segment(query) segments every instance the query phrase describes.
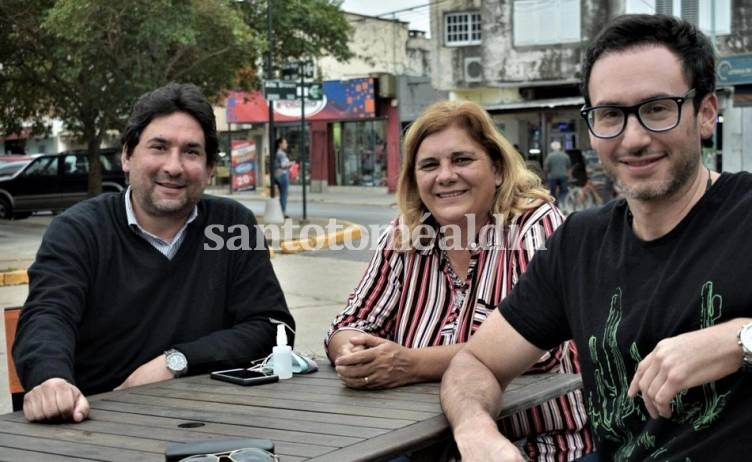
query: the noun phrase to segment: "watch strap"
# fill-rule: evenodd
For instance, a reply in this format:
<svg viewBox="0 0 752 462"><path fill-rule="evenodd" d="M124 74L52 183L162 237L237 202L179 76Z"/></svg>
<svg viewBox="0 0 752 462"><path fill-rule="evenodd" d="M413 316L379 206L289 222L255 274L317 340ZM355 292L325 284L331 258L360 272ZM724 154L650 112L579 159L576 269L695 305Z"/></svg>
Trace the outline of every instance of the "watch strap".
<svg viewBox="0 0 752 462"><path fill-rule="evenodd" d="M742 356L741 371L748 373L752 373L752 350L745 345L742 340L742 333L747 329L752 329L752 323L748 323L741 327L738 332L737 336L737 340L740 347L742 351Z"/></svg>

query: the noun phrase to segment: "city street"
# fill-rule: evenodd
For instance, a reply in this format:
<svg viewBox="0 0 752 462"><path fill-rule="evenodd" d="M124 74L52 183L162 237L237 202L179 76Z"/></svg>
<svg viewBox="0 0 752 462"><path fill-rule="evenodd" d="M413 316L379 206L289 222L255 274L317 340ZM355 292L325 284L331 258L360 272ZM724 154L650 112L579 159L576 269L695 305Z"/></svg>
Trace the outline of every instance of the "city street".
<svg viewBox="0 0 752 462"><path fill-rule="evenodd" d="M363 250L321 250L291 255L277 253L272 262L285 294L287 302L297 323L296 351L312 356L318 361L326 361L323 351L323 338L330 321L343 307L348 294L358 282L372 252L367 248ZM337 218L366 226L387 224L397 213L393 205L393 198L371 193L348 193L348 203L336 202L337 194L317 195L308 205L308 217L325 218ZM0 271L26 267L33 259L47 225L53 217L49 215L34 215L26 220L0 221ZM25 299L28 288L24 285L0 287L0 307L21 305ZM0 412L10 412L10 402L8 393L5 345L3 341L0 350ZM266 199L255 193L240 193L232 196L259 215L263 213ZM288 213L294 217L299 217L302 212L302 205L298 197L291 197Z"/></svg>

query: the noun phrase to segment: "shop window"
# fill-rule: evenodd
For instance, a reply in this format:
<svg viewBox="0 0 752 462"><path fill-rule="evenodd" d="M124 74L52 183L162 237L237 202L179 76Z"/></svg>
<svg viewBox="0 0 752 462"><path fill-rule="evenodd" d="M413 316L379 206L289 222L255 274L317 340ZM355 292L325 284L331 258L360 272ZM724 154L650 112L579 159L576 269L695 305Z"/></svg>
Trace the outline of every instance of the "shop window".
<svg viewBox="0 0 752 462"><path fill-rule="evenodd" d="M715 2L696 0L626 0L626 14L664 14L679 17L699 26L702 31L707 34L731 34L731 0L715 0ZM713 29L712 19L715 15L715 26ZM716 11L713 11L713 4Z"/></svg>
<svg viewBox="0 0 752 462"><path fill-rule="evenodd" d="M544 45L564 43L575 43L580 41L580 27L581 22L580 13L580 0L515 0L513 6L513 30L515 46Z"/></svg>
<svg viewBox="0 0 752 462"><path fill-rule="evenodd" d="M444 42L446 46L457 46L476 45L481 43L481 15L477 12L464 12L460 13L449 13L444 15Z"/></svg>
<svg viewBox="0 0 752 462"><path fill-rule="evenodd" d="M338 160L339 177L342 185L363 186L385 186L387 170L386 165L386 141L385 132L386 128L384 120L371 120L367 121L345 122L341 123L341 142L339 147Z"/></svg>

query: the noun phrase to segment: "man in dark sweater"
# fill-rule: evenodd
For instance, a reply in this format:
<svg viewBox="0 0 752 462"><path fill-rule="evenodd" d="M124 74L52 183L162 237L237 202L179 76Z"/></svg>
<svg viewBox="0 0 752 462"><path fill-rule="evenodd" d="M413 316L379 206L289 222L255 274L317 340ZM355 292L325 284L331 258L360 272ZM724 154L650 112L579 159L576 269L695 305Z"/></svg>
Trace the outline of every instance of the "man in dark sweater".
<svg viewBox="0 0 752 462"><path fill-rule="evenodd" d="M202 195L217 161L218 141L212 107L196 86L170 84L142 96L135 105L123 135L122 163L131 185L125 193L101 196L78 204L51 222L30 271L30 290L19 321L13 353L18 373L27 393L24 399L24 415L31 421L58 419L81 421L89 415L89 405L85 395L161 381L187 374L205 373L216 369L246 366L270 353L275 340L275 320L295 326L270 262L263 237L258 235L254 214L234 201ZM217 246L218 236L227 242L241 231L249 233L250 246L235 251L233 246Z"/></svg>

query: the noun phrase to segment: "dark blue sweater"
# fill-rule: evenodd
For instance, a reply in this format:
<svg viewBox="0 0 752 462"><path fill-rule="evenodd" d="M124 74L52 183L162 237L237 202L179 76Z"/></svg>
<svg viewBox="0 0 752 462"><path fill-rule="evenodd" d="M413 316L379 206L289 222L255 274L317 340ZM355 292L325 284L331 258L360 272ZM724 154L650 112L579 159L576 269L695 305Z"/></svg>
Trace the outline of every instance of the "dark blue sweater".
<svg viewBox="0 0 752 462"><path fill-rule="evenodd" d="M78 204L53 221L46 232L35 261L29 270L30 291L20 317L13 353L20 379L27 390L52 377L61 377L74 383L86 394L108 391L121 384L135 369L173 347L186 354L190 374L243 366L270 353L275 341L275 327L269 320L270 316L295 327L265 247L254 249L257 231L255 217L247 208L232 200L206 196L199 201L197 218L187 227L185 239L173 259L169 260L132 230L127 223L123 193L104 195ZM247 231L251 250L216 250L220 241L239 244L242 231ZM227 232L232 225L242 225Z"/></svg>

